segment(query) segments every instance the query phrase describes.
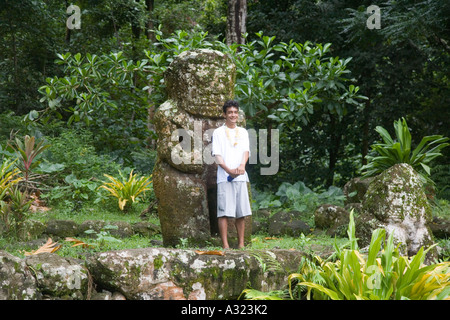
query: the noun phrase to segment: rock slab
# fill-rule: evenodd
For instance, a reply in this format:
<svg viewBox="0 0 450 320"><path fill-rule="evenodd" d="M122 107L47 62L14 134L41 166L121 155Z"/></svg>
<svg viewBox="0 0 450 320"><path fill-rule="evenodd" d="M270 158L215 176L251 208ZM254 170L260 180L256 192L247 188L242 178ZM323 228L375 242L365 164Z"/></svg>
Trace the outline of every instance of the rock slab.
<svg viewBox="0 0 450 320"><path fill-rule="evenodd" d="M112 251L91 254L83 261L70 258L64 258L55 253L43 253L26 257L22 259L0 250L0 300L59 300L63 299L78 300L221 300L237 299L248 286L252 288L264 291L278 290L286 287L288 276L296 272L304 253L292 250L263 250L202 251L165 248L144 248Z"/></svg>
<svg viewBox="0 0 450 320"><path fill-rule="evenodd" d="M365 246L369 244L373 230L380 228L384 228L388 236L393 233L394 240L394 244L399 245L399 250L402 255L407 255L411 256L416 254L422 246L426 249L433 244L432 234L428 226L432 219L431 210L419 176L410 165L405 163L397 164L386 170L372 180L364 197L362 208L362 216L357 220L356 229L356 235L359 240L360 246ZM428 258L435 257L437 253L432 250L429 254Z"/></svg>
<svg viewBox="0 0 450 320"><path fill-rule="evenodd" d="M96 284L107 290L121 292L127 299L136 300L208 300L237 299L248 284L255 289L267 291L278 289L286 286L289 273L296 272L302 256L301 252L288 250L254 251L250 252L242 251L225 251L225 255L205 254L200 254L193 250L158 248L145 248L106 252L97 254L87 260L87 267L91 272ZM259 261L279 265L278 269L265 270Z"/></svg>

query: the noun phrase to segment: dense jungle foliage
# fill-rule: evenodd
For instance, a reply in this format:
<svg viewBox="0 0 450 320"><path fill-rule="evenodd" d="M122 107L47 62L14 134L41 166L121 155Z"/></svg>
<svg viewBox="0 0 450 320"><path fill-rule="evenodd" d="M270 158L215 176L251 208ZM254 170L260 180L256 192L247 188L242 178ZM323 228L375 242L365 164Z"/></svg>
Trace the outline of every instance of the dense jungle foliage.
<svg viewBox="0 0 450 320"><path fill-rule="evenodd" d="M386 1L379 5L381 28L368 28L370 1L351 1L247 0L245 44L226 44L227 0L100 1L80 0L73 3L80 8L80 29L69 27L73 11L68 10L69 2L42 0L1 0L0 11L0 156L5 174L13 170L10 162L19 154L17 170L26 175L27 188L40 190L48 204L63 203L73 207L107 198L108 187L98 188L105 183L119 184L119 180L135 179L143 183L151 174L156 155L155 148L156 139L151 116L166 99L163 73L173 58L182 51L198 48L211 48L230 54L237 66L235 94L247 116L247 127L258 129L280 128L280 169L276 175L260 176L259 171L261 164L249 165L248 170L254 187L265 201L281 206L279 194L284 186L301 183L313 190L316 197L342 187L352 177L360 176L379 165L380 150L397 150L397 123L403 119L408 133L409 148L399 157L391 153L389 163L406 160L406 153L416 149L425 157L417 162L417 170L427 177L434 199L450 201L450 164L446 137L450 136L449 116L450 92L449 68L450 52L450 4L446 1ZM123 205L132 203L131 196L116 196ZM303 198L289 200L299 206L309 206Z"/></svg>

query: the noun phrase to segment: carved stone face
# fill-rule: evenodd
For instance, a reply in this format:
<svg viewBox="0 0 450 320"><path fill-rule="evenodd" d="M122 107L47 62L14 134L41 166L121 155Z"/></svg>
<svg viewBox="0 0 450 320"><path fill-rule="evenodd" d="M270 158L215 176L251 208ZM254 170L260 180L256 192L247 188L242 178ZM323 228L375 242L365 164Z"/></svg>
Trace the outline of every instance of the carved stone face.
<svg viewBox="0 0 450 320"><path fill-rule="evenodd" d="M165 76L165 81L169 99L175 101L180 108L195 116L213 118L218 119L222 117L222 106L225 101L233 98L235 77L235 65L227 55L217 51L205 49L199 49L181 53L171 64L166 71Z"/></svg>
<svg viewBox="0 0 450 320"><path fill-rule="evenodd" d="M212 132L226 121L245 127L245 113L234 107L228 109L228 113L224 115L222 107L224 102L233 99L236 67L231 58L218 51L201 49L184 52L177 56L166 71L164 78L169 99L156 110L153 120L158 137L157 149L158 159L153 172L153 183L155 194L158 200L158 211L165 245L177 245L182 237L193 243L205 244L213 239L213 235L218 232L216 207L217 189L216 175L217 167L211 154ZM251 219L246 229L246 238L250 239L251 231Z"/></svg>

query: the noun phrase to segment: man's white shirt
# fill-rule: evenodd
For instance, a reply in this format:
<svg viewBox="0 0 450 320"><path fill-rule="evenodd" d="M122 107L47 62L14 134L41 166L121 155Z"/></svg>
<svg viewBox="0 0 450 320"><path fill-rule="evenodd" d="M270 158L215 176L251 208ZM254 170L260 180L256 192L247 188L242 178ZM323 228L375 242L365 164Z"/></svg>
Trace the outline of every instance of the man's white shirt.
<svg viewBox="0 0 450 320"><path fill-rule="evenodd" d="M212 146L212 155L214 156L218 155L222 156L224 163L228 168L233 169L239 167L242 162L245 151L248 151L250 155L249 138L248 133L246 129L241 127L236 126L234 129L227 128L225 124L215 130L213 133ZM228 175L222 167L218 166L217 175L217 183L226 182L228 177ZM249 181L247 173L246 171L245 174L237 176L233 181Z"/></svg>

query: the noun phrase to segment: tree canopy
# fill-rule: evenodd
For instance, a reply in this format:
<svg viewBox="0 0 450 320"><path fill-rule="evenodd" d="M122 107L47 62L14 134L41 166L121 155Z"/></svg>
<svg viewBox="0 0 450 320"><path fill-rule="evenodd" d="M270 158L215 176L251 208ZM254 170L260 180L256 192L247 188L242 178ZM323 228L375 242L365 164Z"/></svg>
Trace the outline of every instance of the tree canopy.
<svg viewBox="0 0 450 320"><path fill-rule="evenodd" d="M300 180L315 186L341 184L358 173L371 151L369 146L379 139L375 128L380 125L393 133L393 122L404 116L414 136L439 135L450 136L449 115L450 4L446 0L426 1L386 1L378 5L380 12L380 29L367 28L370 1L264 0L246 0L246 33L242 44L226 44L228 2L223 0L132 0L98 1L80 0L72 3L80 8L81 29L69 28L65 22L74 12L67 12L69 2L42 0L1 0L0 12L0 113L10 112L35 123L62 123L91 130L98 150L106 153L113 152L126 161L133 148L152 147L151 108L157 108L165 99L163 72L175 55L182 51L202 47L213 48L228 53L236 62L238 73L235 94L247 115L248 125L257 128L280 128L280 173L268 179L255 179L259 185L269 187L284 181L294 182ZM449 152L446 148L437 163L442 166L447 165Z"/></svg>

